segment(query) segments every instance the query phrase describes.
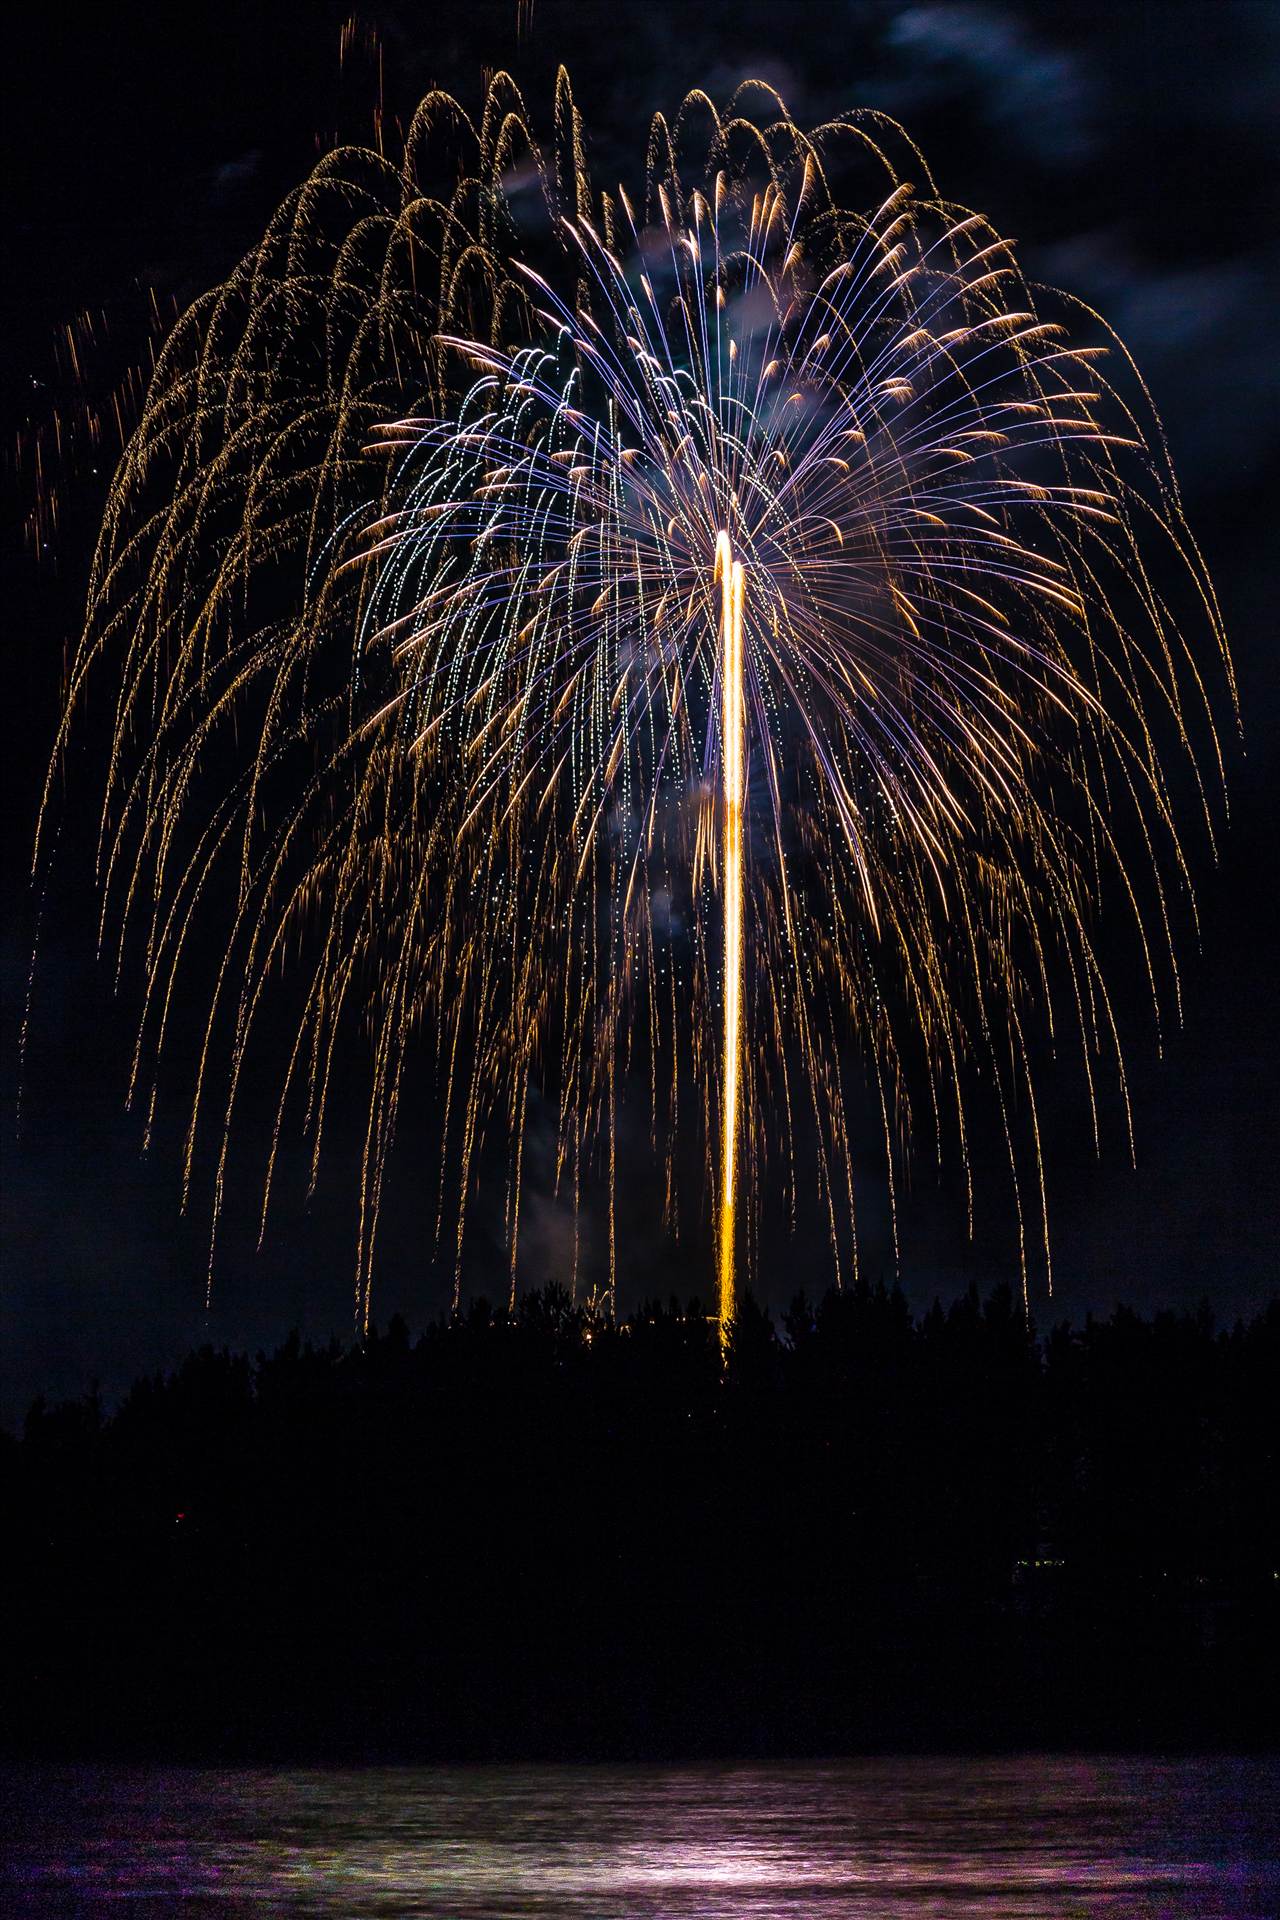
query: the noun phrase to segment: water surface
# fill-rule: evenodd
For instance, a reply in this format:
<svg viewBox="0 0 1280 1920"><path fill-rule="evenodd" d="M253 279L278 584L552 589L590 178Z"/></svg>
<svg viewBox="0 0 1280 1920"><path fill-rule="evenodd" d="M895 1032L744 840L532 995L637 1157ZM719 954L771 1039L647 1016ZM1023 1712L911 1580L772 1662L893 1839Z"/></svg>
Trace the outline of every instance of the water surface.
<svg viewBox="0 0 1280 1920"><path fill-rule="evenodd" d="M1066 1920L1102 1914L1132 1920L1273 1920L1280 1911L1280 1762L1264 1760L1145 1760L1034 1757L995 1760L919 1759L709 1768L376 1769L357 1771L47 1770L2 1776L9 1839L0 1873L0 1910L18 1915L217 1915L418 1916L422 1920L521 1920L534 1915L592 1920L814 1920L983 1916L992 1920Z"/></svg>

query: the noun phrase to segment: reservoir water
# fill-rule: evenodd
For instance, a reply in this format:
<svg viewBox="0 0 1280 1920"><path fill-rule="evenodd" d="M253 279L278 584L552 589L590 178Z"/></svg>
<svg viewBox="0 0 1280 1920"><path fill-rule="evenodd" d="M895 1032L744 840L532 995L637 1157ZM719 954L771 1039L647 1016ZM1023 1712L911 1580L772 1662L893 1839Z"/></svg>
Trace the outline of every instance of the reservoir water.
<svg viewBox="0 0 1280 1920"><path fill-rule="evenodd" d="M1280 1911L1280 1762L1264 1759L1142 1759L1037 1756L994 1759L922 1758L729 1767L284 1770L9 1769L2 1774L0 1909L5 1915L239 1915L418 1916L420 1920L525 1920L526 1916L572 1916L587 1920L839 1920L979 1916L986 1920L1060 1920L1106 1915L1131 1920L1273 1920Z"/></svg>

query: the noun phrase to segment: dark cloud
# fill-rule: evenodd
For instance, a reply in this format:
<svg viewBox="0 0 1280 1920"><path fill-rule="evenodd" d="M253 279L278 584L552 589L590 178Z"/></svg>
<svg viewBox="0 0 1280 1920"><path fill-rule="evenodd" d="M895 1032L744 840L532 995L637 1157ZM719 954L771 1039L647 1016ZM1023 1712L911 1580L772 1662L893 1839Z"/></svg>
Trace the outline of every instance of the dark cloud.
<svg viewBox="0 0 1280 1920"><path fill-rule="evenodd" d="M1102 110L1102 76L1073 53L1038 33L1015 11L979 4L946 3L907 6L890 18L884 32L884 46L901 60L906 71L898 82L898 96L904 108L974 89L982 122L1015 150L1029 150L1054 167L1071 168L1094 151L1094 120Z"/></svg>
<svg viewBox="0 0 1280 1920"><path fill-rule="evenodd" d="M1280 294L1280 251L1265 246L1248 255L1179 267L1155 266L1136 256L1119 230L1078 235L1037 251L1036 271L1056 286L1075 291L1102 312L1134 355L1159 402L1176 447L1180 469L1201 496L1246 480L1273 453L1280 430L1280 360L1257 321Z"/></svg>
<svg viewBox="0 0 1280 1920"><path fill-rule="evenodd" d="M231 198L243 189L257 177L262 167L263 157L261 149L253 149L237 158L220 163L213 171L210 183L210 199L215 203Z"/></svg>

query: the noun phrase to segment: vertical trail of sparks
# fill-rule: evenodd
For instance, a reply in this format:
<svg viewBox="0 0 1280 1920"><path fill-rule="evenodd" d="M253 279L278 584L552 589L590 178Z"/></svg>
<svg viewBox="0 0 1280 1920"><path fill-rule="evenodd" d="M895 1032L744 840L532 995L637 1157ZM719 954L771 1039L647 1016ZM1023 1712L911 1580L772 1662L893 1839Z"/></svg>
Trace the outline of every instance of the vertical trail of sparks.
<svg viewBox="0 0 1280 1920"><path fill-rule="evenodd" d="M734 559L728 533L722 530L717 537L714 581L721 586L721 761L723 812L722 850L724 907L723 958L723 1068L721 1186L718 1270L718 1313L721 1344L726 1344L736 1305L735 1255L741 1065L741 1010L744 970L744 869L745 707L743 695L743 626L744 570L741 562Z"/></svg>

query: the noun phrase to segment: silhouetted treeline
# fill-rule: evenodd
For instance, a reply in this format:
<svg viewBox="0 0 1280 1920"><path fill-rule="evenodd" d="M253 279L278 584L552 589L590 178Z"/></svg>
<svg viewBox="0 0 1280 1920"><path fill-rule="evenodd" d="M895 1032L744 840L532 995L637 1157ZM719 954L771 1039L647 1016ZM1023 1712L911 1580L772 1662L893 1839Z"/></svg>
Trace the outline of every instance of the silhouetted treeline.
<svg viewBox="0 0 1280 1920"><path fill-rule="evenodd" d="M1208 1313L1146 1321L1127 1311L1037 1340L1006 1290L913 1318L900 1292L863 1288L792 1306L779 1327L747 1301L726 1361L699 1306L650 1305L621 1327L593 1321L554 1288L525 1297L512 1317L480 1305L413 1341L401 1322L354 1350L287 1345L257 1360L204 1349L168 1378L142 1379L110 1415L94 1400L31 1411L22 1438L3 1441L10 1628L4 1643L6 1739L44 1751L243 1757L499 1757L820 1751L892 1746L1244 1744L1275 1741L1280 1610L1280 1302L1249 1325L1218 1332Z"/></svg>

